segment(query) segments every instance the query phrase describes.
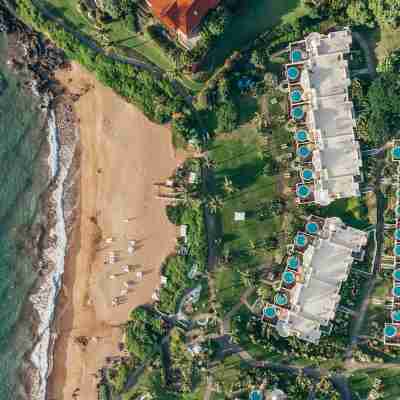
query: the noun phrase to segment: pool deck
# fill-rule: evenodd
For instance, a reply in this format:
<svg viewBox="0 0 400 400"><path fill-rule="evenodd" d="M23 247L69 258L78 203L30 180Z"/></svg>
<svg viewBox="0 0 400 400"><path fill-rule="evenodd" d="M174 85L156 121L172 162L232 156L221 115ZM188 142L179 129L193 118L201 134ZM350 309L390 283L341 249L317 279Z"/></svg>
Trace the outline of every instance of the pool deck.
<svg viewBox="0 0 400 400"><path fill-rule="evenodd" d="M324 206L339 198L345 198L360 196L359 184L362 179L362 164L360 148L359 144L355 137L354 130L356 123L354 115L353 104L350 100L348 90L351 83L347 61L344 56L351 51L352 36L349 28L344 30L323 35L316 33L311 33L302 41L293 43L289 45L290 54L297 51L301 51L302 57L300 61L291 63L286 65L289 88L289 98L291 105L291 117L298 127L308 131L315 146L312 155L312 166L315 172L313 202ZM290 94L300 88L302 92L302 102L294 102ZM295 111L301 106L304 115L300 119L300 112ZM298 70L298 77L292 72Z"/></svg>
<svg viewBox="0 0 400 400"><path fill-rule="evenodd" d="M343 282L347 279L350 268L355 258L362 259L364 254L363 250L367 243L368 233L347 226L338 218L328 218L324 220L320 218L311 216L306 225L310 223L316 225L318 229L310 234L301 232L297 234L292 253L289 259L293 256L300 256L296 251L298 245L296 241L298 237L306 238L301 256L301 262L297 271L289 272L296 277L294 282L288 282L287 275L290 269L289 265L285 271L279 291L288 293L289 303L285 311L278 312L278 318L274 321L278 331L286 336L295 335L301 339L316 344L320 341L321 333L321 327L329 327L330 323L335 317L336 310L340 300L340 289ZM280 310L280 305L275 303L274 307Z"/></svg>

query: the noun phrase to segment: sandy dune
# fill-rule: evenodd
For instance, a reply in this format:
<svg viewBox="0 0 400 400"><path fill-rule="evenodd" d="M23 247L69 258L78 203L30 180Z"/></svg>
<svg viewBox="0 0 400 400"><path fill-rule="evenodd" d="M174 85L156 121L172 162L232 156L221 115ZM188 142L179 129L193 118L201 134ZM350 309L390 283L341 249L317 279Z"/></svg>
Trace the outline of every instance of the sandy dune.
<svg viewBox="0 0 400 400"><path fill-rule="evenodd" d="M154 183L164 180L171 174L180 161L173 150L169 130L148 121L139 110L126 103L109 89L104 87L78 65L74 64L72 70L60 72L59 77L71 93L79 93L84 87L93 86L76 104L77 115L80 120L80 211L71 242L64 282L64 289L59 301L57 327L59 334L56 346L54 366L49 385L49 399L70 399L74 390L80 388L78 399L97 400L94 374L104 363L105 357L117 353L117 344L121 337L119 325L127 320L130 310L138 305L151 301L152 292L160 283L160 265L167 255L175 249L176 228L166 219L163 201L155 198ZM120 294L125 281L136 281L126 303L117 307L111 305L112 298ZM111 250L120 257L120 261L112 265L103 263ZM82 335L92 338L85 348L77 344L75 338ZM133 255L128 253L128 240L136 240L138 245ZM135 271L124 275L121 266L127 264L134 266ZM143 271L143 281L137 282L136 271ZM104 243L106 237L114 237L114 242L109 244Z"/></svg>

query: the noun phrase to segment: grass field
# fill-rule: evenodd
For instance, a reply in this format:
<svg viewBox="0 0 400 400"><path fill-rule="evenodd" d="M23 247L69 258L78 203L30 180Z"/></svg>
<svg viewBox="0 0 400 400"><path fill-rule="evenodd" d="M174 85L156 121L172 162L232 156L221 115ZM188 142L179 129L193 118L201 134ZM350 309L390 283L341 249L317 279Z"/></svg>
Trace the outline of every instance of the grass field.
<svg viewBox="0 0 400 400"><path fill-rule="evenodd" d="M221 306L223 315L230 311L230 310L239 300L241 295L245 288L240 278L240 274L239 270L230 265L228 266L219 268L215 273L215 278L217 293L217 301Z"/></svg>
<svg viewBox="0 0 400 400"><path fill-rule="evenodd" d="M277 195L277 178L273 176L264 176L263 171L264 163L262 157L262 147L260 135L251 127L244 127L233 133L220 136L214 143L211 151L212 157L216 164L216 183L219 188L223 187L225 176L232 181L235 191L232 195L226 196L222 211L222 220L223 242L234 252L239 252L248 248L250 240L255 241L280 232L281 218L272 218L261 221L255 215L255 210L259 204L273 198ZM234 222L234 215L237 211L246 213L246 221Z"/></svg>
<svg viewBox="0 0 400 400"><path fill-rule="evenodd" d="M399 383L400 379L400 369L381 369L379 370L367 370L364 372L358 372L352 375L349 380L351 390L354 399L362 399L371 398L367 396L373 388L379 393L379 397L373 397L385 400L398 400L400 397L400 387Z"/></svg>

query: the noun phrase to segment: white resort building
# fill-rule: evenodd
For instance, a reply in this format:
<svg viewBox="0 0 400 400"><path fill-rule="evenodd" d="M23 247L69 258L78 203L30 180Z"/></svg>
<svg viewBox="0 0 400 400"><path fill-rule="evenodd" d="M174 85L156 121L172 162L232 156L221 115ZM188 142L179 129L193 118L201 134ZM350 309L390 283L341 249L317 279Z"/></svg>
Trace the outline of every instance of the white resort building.
<svg viewBox="0 0 400 400"><path fill-rule="evenodd" d="M286 268L282 275L281 285L274 299L274 304L267 304L263 310L263 319L275 326L281 336L287 337L293 335L311 343L318 344L321 336L321 328L329 333L331 322L335 317L336 310L340 300L340 291L342 283L347 279L351 265L355 259L360 260L364 258L364 249L368 240L368 233L345 225L338 217L325 219L311 216L305 227L305 231L297 233L294 242L292 251L287 259Z"/></svg>
<svg viewBox="0 0 400 400"><path fill-rule="evenodd" d="M359 183L362 179L361 170L362 163L359 144L355 138L354 129L356 125L352 103L349 98L348 88L351 83L349 75L348 63L344 56L350 52L352 37L350 29L327 34L311 33L302 41L290 44L289 49L291 62L286 65L286 74L289 88L290 116L296 127L295 140L302 169L300 174L302 182L298 184L296 189L298 202L303 203L313 202L325 206L337 199L351 197L360 195Z"/></svg>
<svg viewBox="0 0 400 400"><path fill-rule="evenodd" d="M391 322L385 323L383 335L385 346L395 346L400 347L400 163L400 141L395 139L392 151L392 161L397 163L397 175L395 178L396 182L395 189L396 187L395 220L395 228L393 233L394 237L393 258L393 273L392 271L393 283L389 296L389 303L388 301Z"/></svg>

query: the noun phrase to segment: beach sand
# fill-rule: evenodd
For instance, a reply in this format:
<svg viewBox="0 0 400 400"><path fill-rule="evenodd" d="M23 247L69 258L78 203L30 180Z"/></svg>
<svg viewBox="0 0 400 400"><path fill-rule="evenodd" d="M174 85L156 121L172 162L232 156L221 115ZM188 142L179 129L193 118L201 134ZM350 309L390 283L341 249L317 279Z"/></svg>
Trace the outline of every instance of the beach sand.
<svg viewBox="0 0 400 400"><path fill-rule="evenodd" d="M79 65L73 63L71 71L60 71L57 77L72 95L91 88L75 103L75 111L79 122L80 142L78 153L80 182L77 216L70 240L62 289L58 302L55 326L58 336L55 347L53 370L50 377L48 399L71 399L73 391L79 388L79 399L97 400L95 372L105 364L105 357L118 354L118 344L121 340L121 325L128 319L130 311L138 305L150 302L154 289L160 285L160 264L174 249L178 230L168 220L165 214L165 201L156 198L154 183L164 181L171 175L178 164L183 161L183 156L176 154L171 143L171 134L168 128L151 123L138 109L127 103L108 88L99 83ZM111 303L112 298L120 294L125 281L136 281L126 303L114 308ZM112 265L103 263L110 250L120 255L120 261ZM128 240L136 240L138 244L134 254L128 254ZM81 336L91 338L86 346L79 345L75 339ZM127 264L134 266L135 271L124 275L121 266ZM136 271L143 271L143 280L138 282L136 278ZM104 243L107 237L115 238L112 244Z"/></svg>

